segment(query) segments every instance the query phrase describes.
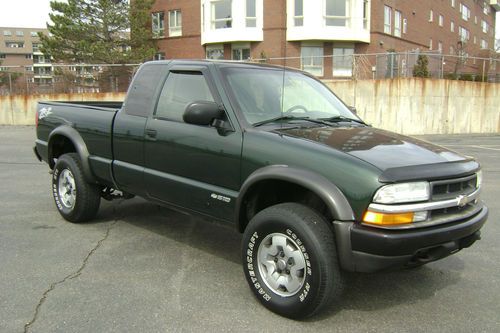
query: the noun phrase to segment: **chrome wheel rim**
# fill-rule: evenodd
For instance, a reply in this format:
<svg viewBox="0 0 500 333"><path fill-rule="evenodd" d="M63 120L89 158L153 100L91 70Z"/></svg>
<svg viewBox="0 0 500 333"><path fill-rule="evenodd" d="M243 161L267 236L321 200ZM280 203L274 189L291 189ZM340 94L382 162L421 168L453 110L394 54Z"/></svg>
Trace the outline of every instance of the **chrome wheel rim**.
<svg viewBox="0 0 500 333"><path fill-rule="evenodd" d="M304 286L306 264L304 255L295 241L286 235L279 233L274 233L266 236L259 246L257 255L257 259L260 275L267 287L277 294L284 297L289 297L294 295Z"/></svg>
<svg viewBox="0 0 500 333"><path fill-rule="evenodd" d="M58 181L58 192L59 198L64 207L71 209L74 207L76 199L76 189L74 177L69 169L64 169L59 176Z"/></svg>

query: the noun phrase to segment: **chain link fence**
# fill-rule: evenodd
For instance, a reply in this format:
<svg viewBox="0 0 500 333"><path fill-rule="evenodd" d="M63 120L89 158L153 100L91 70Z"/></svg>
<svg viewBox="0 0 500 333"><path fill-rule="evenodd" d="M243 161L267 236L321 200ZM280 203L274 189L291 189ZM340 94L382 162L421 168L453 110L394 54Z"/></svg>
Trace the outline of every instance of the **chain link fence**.
<svg viewBox="0 0 500 333"><path fill-rule="evenodd" d="M127 89L139 65L140 64L111 65L105 64L83 64L65 65L45 63L26 66L4 66L0 67L0 95L12 95L23 94L27 95L40 94L73 93L94 93L125 92Z"/></svg>
<svg viewBox="0 0 500 333"><path fill-rule="evenodd" d="M354 80L408 78L417 76L430 78L490 82L500 82L500 55L489 58L471 57L467 55L444 55L439 53L411 51L399 53L361 54L278 58L256 59L249 59L249 61L279 65L305 70L325 80ZM0 95L64 93L96 93L125 92L140 64L111 65L107 64L78 64L66 65L46 63L38 63L28 66L0 66Z"/></svg>

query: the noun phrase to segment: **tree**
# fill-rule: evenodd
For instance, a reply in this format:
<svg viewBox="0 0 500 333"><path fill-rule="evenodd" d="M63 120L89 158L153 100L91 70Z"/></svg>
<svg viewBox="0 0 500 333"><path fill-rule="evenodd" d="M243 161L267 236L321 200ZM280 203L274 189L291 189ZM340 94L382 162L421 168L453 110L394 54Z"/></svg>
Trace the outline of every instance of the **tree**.
<svg viewBox="0 0 500 333"><path fill-rule="evenodd" d="M149 27L150 17L149 10L153 4L153 0L137 0L129 2L125 0L70 0L66 2L50 1L52 11L49 15L54 24L47 24L49 35L40 35L43 53L51 55L55 61L61 61L73 63L92 63L121 64L133 62L141 62L148 59L152 59L156 51Z"/></svg>
<svg viewBox="0 0 500 333"><path fill-rule="evenodd" d="M426 55L424 55L420 54L417 59L417 61L414 67L413 68L413 76L416 77L421 77L425 78L430 77L430 74L428 68L428 59Z"/></svg>

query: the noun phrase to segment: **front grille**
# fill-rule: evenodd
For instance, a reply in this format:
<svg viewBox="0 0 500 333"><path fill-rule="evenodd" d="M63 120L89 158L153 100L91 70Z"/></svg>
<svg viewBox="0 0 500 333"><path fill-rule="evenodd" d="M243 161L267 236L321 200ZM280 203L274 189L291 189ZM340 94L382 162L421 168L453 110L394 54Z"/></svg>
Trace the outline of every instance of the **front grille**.
<svg viewBox="0 0 500 333"><path fill-rule="evenodd" d="M474 192L477 188L476 184L477 182L477 175L475 174L470 176L460 178L444 180L437 181L431 182L432 201L438 201L456 198L461 195L468 195Z"/></svg>

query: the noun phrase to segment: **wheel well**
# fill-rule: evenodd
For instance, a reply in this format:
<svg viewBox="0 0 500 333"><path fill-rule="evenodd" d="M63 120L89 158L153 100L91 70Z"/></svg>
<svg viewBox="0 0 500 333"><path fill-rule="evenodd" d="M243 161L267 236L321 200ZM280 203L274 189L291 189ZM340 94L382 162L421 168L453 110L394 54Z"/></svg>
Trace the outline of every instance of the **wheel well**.
<svg viewBox="0 0 500 333"><path fill-rule="evenodd" d="M257 213L266 208L280 203L291 202L301 203L322 215L329 221L333 220L331 213L327 206L321 198L311 190L300 185L285 181L279 180L263 180L252 186L245 195L242 201L239 217L239 229L242 233L249 222Z"/></svg>
<svg viewBox="0 0 500 333"><path fill-rule="evenodd" d="M49 164L52 169L55 164L54 160L60 157L61 155L72 152L77 152L75 146L71 140L66 137L62 135L55 135L51 140L49 151Z"/></svg>

